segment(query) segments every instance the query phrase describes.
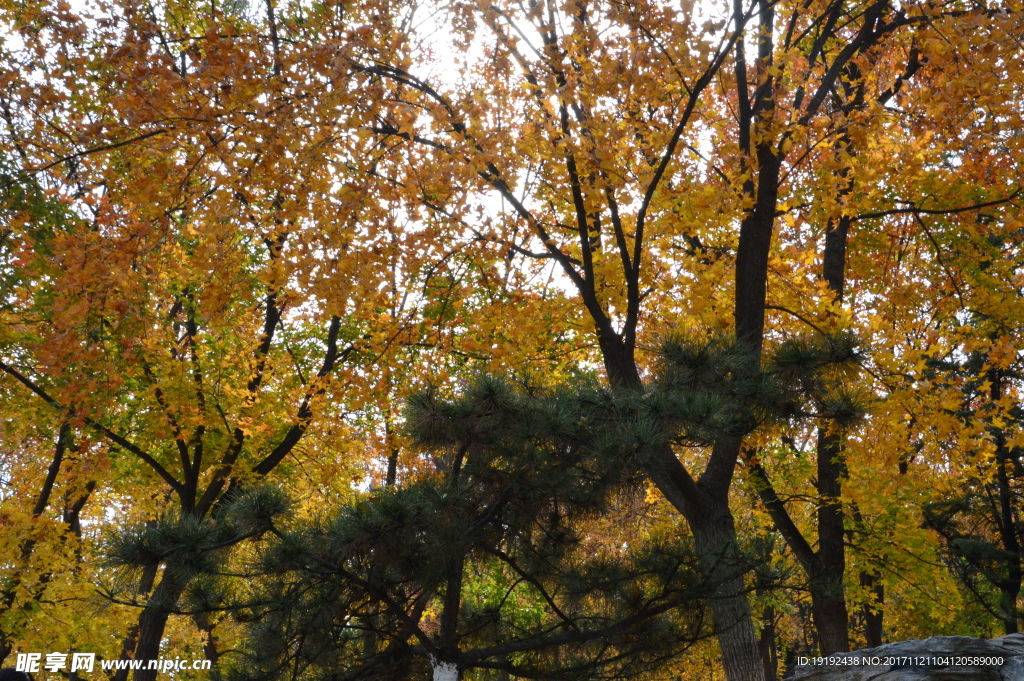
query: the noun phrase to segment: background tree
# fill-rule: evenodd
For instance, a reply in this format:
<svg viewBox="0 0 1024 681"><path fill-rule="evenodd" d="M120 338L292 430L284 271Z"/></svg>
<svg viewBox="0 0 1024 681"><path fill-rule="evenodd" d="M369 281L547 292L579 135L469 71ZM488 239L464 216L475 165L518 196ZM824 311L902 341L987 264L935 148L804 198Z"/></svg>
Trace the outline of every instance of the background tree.
<svg viewBox="0 0 1024 681"><path fill-rule="evenodd" d="M1020 625L1020 591L1024 580L1020 488L1022 472L1019 427L1021 417L1019 355L1013 340L1015 329L1006 329L1007 314L995 319L978 315L972 320L972 334L945 356L932 357L921 372L921 379L943 395L942 409L960 425L944 444L948 451L956 451L958 464L942 488L943 494L923 507L925 525L941 536L943 556L966 589L980 605L1001 622L1004 634L1017 633ZM990 338L979 338L977 333L987 329Z"/></svg>

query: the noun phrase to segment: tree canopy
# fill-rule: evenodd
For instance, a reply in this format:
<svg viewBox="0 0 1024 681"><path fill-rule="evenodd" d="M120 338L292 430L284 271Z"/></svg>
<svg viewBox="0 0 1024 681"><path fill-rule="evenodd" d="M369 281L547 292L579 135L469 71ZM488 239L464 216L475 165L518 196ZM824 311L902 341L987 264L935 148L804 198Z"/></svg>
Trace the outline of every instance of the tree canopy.
<svg viewBox="0 0 1024 681"><path fill-rule="evenodd" d="M797 657L925 634L1017 632L1022 620L1021 379L1022 8L1013 2L851 0L378 2L374 0L184 2L0 0L0 547L0 664L23 652L94 652L104 660L208 657L218 674L241 678L396 678L433 671L436 679L723 676L731 681L772 681Z"/></svg>

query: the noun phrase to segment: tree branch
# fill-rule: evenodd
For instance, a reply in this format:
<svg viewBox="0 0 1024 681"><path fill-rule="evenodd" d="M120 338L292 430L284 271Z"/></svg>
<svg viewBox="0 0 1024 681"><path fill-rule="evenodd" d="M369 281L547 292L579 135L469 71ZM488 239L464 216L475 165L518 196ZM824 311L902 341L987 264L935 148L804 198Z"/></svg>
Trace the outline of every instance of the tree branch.
<svg viewBox="0 0 1024 681"><path fill-rule="evenodd" d="M158 462L154 458L130 441L98 422L86 416L82 416L85 423L90 427L103 435L122 448L134 454L153 469L177 494L182 495L184 491L181 483L175 478ZM0 360L0 369L22 384L57 410L63 412L69 411L40 387L13 367Z"/></svg>

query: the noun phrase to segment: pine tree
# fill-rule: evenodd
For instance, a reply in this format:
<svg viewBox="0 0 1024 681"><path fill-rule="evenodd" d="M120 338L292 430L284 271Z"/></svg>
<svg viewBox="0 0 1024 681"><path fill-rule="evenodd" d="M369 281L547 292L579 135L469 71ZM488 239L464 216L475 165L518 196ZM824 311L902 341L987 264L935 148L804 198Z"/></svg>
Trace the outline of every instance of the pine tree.
<svg viewBox="0 0 1024 681"><path fill-rule="evenodd" d="M667 341L651 388L641 391L606 388L585 375L557 389L481 375L455 400L445 400L434 390L412 396L406 415L407 429L433 469L402 484L375 490L359 501L314 520L298 520L272 530L276 538L262 550L250 606L238 611L248 628L247 659L231 673L245 680L422 678L432 669L434 681L460 678L468 671L550 679L628 678L651 672L705 633L704 609L721 582L740 580L760 559L747 551L741 561L723 562L709 579L686 537L668 541L639 531L624 543L609 543L594 535L595 522L642 489L649 452L661 447L708 447L720 438L744 435L771 419L817 417L804 404L850 417L857 405L844 393L824 389L823 375L855 355L850 339L782 344L765 372L755 367L743 343L709 335ZM823 393L810 402L803 393Z"/></svg>
<svg viewBox="0 0 1024 681"><path fill-rule="evenodd" d="M248 660L232 672L239 678L395 679L422 678L432 669L434 680L455 679L471 669L486 679L498 674L555 679L627 678L642 675L679 654L703 632L702 596L707 592L688 542L667 542L639 535L637 544L609 543L589 532L612 505L641 489L642 473L625 438L655 436L657 419L634 419L628 429L607 427L627 407L591 382L556 391L482 376L457 400L445 400L432 390L413 397L406 415L409 429L435 469L402 484L375 490L360 501L319 518L273 530L277 537L262 552L252 606L239 613L248 626Z"/></svg>

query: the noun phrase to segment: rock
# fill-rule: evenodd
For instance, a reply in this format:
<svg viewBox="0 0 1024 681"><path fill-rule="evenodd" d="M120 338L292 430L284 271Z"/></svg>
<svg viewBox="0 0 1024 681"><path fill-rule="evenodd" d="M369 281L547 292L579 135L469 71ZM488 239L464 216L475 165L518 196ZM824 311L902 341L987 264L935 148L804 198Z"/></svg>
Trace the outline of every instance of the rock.
<svg viewBox="0 0 1024 681"><path fill-rule="evenodd" d="M849 653L841 653L825 658L802 658L790 681L1024 681L1024 634L1015 634L987 640L965 637L939 636L921 640L904 641Z"/></svg>

